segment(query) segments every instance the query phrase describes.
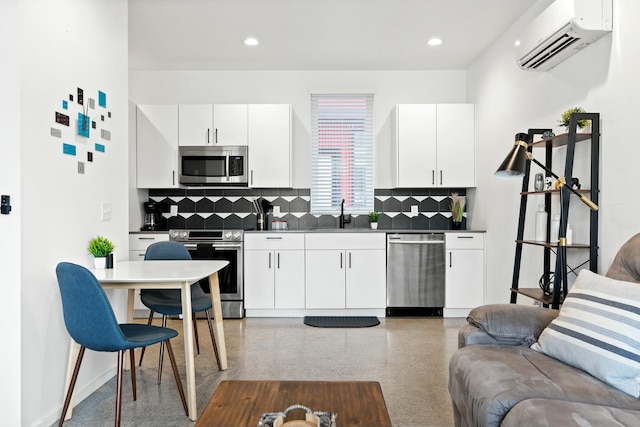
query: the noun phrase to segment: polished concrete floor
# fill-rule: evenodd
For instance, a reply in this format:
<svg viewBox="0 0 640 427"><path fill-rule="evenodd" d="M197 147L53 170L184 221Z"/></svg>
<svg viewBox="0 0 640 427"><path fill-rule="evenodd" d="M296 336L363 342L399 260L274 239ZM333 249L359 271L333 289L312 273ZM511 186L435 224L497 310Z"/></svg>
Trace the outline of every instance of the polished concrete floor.
<svg viewBox="0 0 640 427"><path fill-rule="evenodd" d="M349 329L328 329L305 326L300 318L254 318L224 321L229 370L218 372L205 320L198 320L201 352L196 358L197 403L200 414L221 380L360 380L380 382L392 423L396 427L408 427L453 426L453 419L447 386L449 357L457 348L457 330L464 324L464 319L420 318L381 318L381 324L371 328ZM166 357L162 385L156 385L157 346L148 349L142 368L137 368L138 396L137 402L132 402L130 377L125 374L123 400L122 425L139 427L176 426L193 426L193 422L184 415L169 364ZM112 379L75 407L72 419L65 422L64 426L113 426L115 403L115 379ZM172 341L178 362L183 367L182 340L178 337ZM181 321L171 319L168 326L181 331ZM310 408L314 410L331 410L331 408ZM276 411L286 408L272 408Z"/></svg>

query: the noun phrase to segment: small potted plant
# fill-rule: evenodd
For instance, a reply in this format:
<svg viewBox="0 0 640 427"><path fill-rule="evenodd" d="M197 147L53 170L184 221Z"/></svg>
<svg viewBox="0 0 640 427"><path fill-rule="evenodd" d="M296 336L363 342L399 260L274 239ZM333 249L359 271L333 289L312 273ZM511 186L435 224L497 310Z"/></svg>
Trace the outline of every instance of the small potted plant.
<svg viewBox="0 0 640 427"><path fill-rule="evenodd" d="M378 225L379 213L374 211L369 213L368 218L370 222L370 225L371 229L377 229Z"/></svg>
<svg viewBox="0 0 640 427"><path fill-rule="evenodd" d="M90 240L88 250L94 257L94 264L95 268L105 268L106 264L106 257L111 254L115 246L110 240L104 237L100 236L96 236Z"/></svg>
<svg viewBox="0 0 640 427"><path fill-rule="evenodd" d="M580 107L575 107L569 109L565 111L561 114L561 120L559 120L559 124L564 127L568 132L569 128L571 114L576 113L584 113L587 111ZM582 119L577 121L577 125L579 129L585 128L591 125L591 120Z"/></svg>
<svg viewBox="0 0 640 427"><path fill-rule="evenodd" d="M452 229L461 229L462 225L464 208L465 208L466 200L465 196L461 196L457 193L452 193L452 201L450 206L452 214Z"/></svg>

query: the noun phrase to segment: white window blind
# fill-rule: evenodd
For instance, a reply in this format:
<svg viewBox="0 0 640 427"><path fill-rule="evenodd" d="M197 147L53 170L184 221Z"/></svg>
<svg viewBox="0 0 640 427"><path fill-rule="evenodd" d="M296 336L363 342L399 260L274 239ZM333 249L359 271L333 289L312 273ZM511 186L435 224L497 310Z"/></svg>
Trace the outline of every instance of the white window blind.
<svg viewBox="0 0 640 427"><path fill-rule="evenodd" d="M345 213L367 213L373 210L374 198L373 177L374 155L373 120L373 94L337 94L311 94L311 101L311 206L311 212L318 214L334 214L340 212L341 202L345 199Z"/></svg>

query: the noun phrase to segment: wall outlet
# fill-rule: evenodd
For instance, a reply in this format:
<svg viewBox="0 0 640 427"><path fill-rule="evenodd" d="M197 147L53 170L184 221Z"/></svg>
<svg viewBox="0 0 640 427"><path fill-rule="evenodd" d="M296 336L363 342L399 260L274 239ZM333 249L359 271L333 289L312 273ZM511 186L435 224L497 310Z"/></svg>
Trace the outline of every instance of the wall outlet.
<svg viewBox="0 0 640 427"><path fill-rule="evenodd" d="M101 220L103 221L107 221L111 220L111 202L105 201L106 202L101 202Z"/></svg>
<svg viewBox="0 0 640 427"><path fill-rule="evenodd" d="M418 209L418 205L411 205L411 216L413 217L418 215L419 213Z"/></svg>
<svg viewBox="0 0 640 427"><path fill-rule="evenodd" d="M177 216L178 214L178 206L176 205L171 205L170 208L170 216Z"/></svg>
<svg viewBox="0 0 640 427"><path fill-rule="evenodd" d="M280 207L278 206L273 206L273 216L276 217L280 217L281 213L280 211Z"/></svg>

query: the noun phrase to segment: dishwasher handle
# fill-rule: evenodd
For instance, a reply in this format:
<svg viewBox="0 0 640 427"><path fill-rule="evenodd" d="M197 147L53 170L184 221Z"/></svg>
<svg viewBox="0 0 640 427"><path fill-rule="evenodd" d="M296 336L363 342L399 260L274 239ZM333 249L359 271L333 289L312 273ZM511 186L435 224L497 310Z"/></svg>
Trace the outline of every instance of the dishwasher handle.
<svg viewBox="0 0 640 427"><path fill-rule="evenodd" d="M445 243L444 240L433 240L417 241L395 240L391 240L391 239L387 241L390 244L395 244L416 245L440 245Z"/></svg>

